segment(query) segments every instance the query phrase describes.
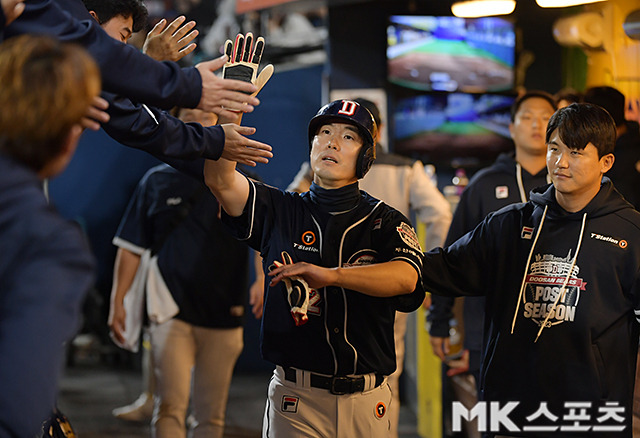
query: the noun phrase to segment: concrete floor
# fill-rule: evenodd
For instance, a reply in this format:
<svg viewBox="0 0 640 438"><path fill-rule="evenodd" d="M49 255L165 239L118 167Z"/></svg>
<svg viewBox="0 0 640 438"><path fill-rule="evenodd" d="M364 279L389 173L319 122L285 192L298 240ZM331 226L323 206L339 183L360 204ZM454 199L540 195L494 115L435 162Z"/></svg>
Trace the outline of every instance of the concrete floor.
<svg viewBox="0 0 640 438"><path fill-rule="evenodd" d="M114 418L111 412L114 408L129 404L135 400L141 392L142 381L140 372L119 364L106 365L103 359L93 353L85 354L81 353L74 356L74 363L66 368L61 382L58 408L69 418L78 438L145 438L150 436L148 424L127 422ZM236 372L232 380L227 408L225 438L260 438L266 392L271 373L267 370L253 372ZM417 438L415 414L407 408L402 408L400 416L400 438Z"/></svg>

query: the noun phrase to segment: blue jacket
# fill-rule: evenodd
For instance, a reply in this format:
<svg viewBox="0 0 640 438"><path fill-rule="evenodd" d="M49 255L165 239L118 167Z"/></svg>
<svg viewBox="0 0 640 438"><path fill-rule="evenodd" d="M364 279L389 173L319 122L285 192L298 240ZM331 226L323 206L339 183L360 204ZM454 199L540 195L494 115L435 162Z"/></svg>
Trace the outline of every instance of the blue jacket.
<svg viewBox="0 0 640 438"><path fill-rule="evenodd" d="M82 302L94 279L94 261L87 244L80 230L57 214L47 202L42 191L41 182L33 172L0 153L0 308L0 421L0 437L33 437L54 406L64 353L63 343L71 339L78 329Z"/></svg>
<svg viewBox="0 0 640 438"><path fill-rule="evenodd" d="M22 34L43 34L55 36L61 40L78 43L87 49L99 65L102 76L104 90L125 96L135 101L166 109L176 106L192 108L197 106L200 100L202 91L202 82L200 74L194 67L180 68L178 64L173 62L158 62L143 54L133 47L124 44L109 37L89 14L81 0L29 0L25 5L25 11L5 29L5 38Z"/></svg>
<svg viewBox="0 0 640 438"><path fill-rule="evenodd" d="M110 121L102 125L108 135L123 145L143 150L170 164L176 163L168 159L193 160L197 158L204 158L216 160L220 157L223 151L225 138L224 131L220 125L205 127L197 123L185 123L164 111L144 105L134 103L129 99L103 91L102 95L109 103L108 112L110 116Z"/></svg>

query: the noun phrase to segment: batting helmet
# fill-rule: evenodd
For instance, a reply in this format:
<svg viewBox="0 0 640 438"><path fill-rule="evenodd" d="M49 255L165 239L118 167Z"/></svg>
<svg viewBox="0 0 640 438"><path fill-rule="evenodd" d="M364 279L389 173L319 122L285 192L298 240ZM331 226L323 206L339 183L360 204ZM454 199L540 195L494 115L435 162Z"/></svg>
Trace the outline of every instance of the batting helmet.
<svg viewBox="0 0 640 438"><path fill-rule="evenodd" d="M312 119L309 123L308 132L310 147L319 128L324 124L334 122L348 123L357 127L363 140L363 144L357 158L356 167L356 176L360 179L365 175L373 163L376 157L375 150L375 140L377 136L377 126L372 115L365 107L354 101L348 100L336 100L322 107Z"/></svg>

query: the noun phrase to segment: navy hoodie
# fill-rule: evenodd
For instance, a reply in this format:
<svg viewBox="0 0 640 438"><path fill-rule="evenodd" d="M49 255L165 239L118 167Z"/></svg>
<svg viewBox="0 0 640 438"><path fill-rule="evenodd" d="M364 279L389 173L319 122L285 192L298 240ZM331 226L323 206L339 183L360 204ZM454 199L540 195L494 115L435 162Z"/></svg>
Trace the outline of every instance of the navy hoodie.
<svg viewBox="0 0 640 438"><path fill-rule="evenodd" d="M513 203L526 202L528 195L534 188L548 184L546 167L534 175L521 168L515 160L515 153L502 153L492 165L477 172L466 187L456 208L446 240L445 245L450 245L462 236L476 227L488 214ZM484 309L484 297L471 297L465 299L463 316L464 320L464 348L478 353L482 348ZM449 322L453 315L454 298L434 295L428 318L430 322L430 332L431 336L449 337ZM479 357L477 363L470 363L470 370L479 368ZM472 362L476 360L472 353Z"/></svg>
<svg viewBox="0 0 640 438"><path fill-rule="evenodd" d="M484 356L481 372L481 398L504 405L510 401L518 401L518 406L507 415L519 430L501 431L511 436L540 436L528 427L548 425L550 436L584 436L631 437L632 406L639 327L636 315L640 313L640 214L616 191L608 178L603 178L600 191L584 209L575 213L567 213L555 200L555 188L551 185L533 191L530 202L508 206L489 216L475 229L445 249L436 249L426 254L423 276L425 289L444 295L486 295ZM589 428L578 433L567 430L575 423ZM616 409L622 409L617 421L604 414ZM596 426L625 426L623 431L597 429ZM583 414L586 419L576 421L570 414ZM589 407L573 407L566 402L582 403ZM539 415L541 407L552 414ZM559 293L566 284L566 294Z"/></svg>

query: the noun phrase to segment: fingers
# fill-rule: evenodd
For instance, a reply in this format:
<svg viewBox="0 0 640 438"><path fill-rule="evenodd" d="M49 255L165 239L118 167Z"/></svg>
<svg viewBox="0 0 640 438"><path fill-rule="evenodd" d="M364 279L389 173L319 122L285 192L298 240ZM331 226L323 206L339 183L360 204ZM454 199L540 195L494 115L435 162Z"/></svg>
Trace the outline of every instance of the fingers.
<svg viewBox="0 0 640 438"><path fill-rule="evenodd" d="M167 33L170 35L175 35L180 25L186 20L186 16L179 16L171 22L167 28L165 29L163 33ZM194 22L191 27L195 26Z"/></svg>
<svg viewBox="0 0 640 438"><path fill-rule="evenodd" d="M100 129L100 124L105 123L109 121L110 117L105 111L108 107L108 102L102 98L98 96L96 96L93 101L91 106L87 110L85 117L81 121L81 126L84 128L96 131Z"/></svg>
<svg viewBox="0 0 640 438"><path fill-rule="evenodd" d="M150 38L158 35L161 34L164 29L166 25L166 20L163 18L153 27L151 31L148 32L147 37L148 38Z"/></svg>
<svg viewBox="0 0 640 438"><path fill-rule="evenodd" d="M229 59L226 54L217 58L207 61L202 62L196 65L196 68L213 72L219 69L224 66L228 59Z"/></svg>

